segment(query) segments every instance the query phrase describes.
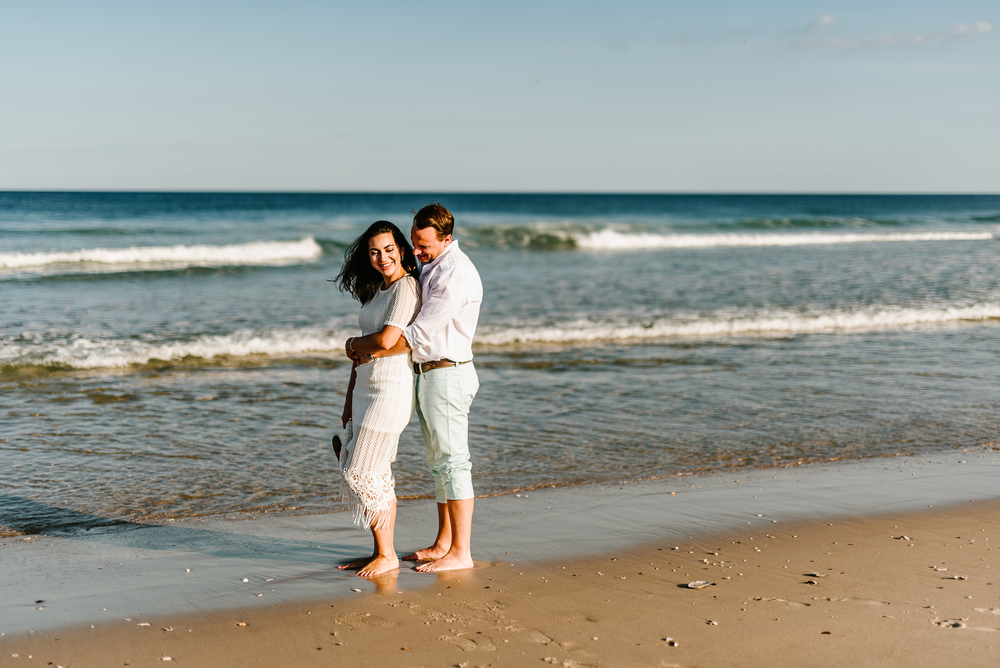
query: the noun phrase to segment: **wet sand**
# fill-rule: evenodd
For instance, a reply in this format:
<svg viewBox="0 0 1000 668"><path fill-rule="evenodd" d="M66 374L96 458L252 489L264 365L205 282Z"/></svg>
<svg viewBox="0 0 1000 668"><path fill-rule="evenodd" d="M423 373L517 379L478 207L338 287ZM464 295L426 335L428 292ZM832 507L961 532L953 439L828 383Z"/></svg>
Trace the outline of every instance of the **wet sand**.
<svg viewBox="0 0 1000 668"><path fill-rule="evenodd" d="M318 534L274 536L277 523L304 522L304 518L270 518L267 522L233 522L228 544L213 533L205 539L214 550L143 553L150 545L83 544L106 557L133 551L132 570L152 581L144 590L127 577L100 578L93 556L74 562L83 540L39 537L6 539L0 557L5 564L0 665L113 666L196 665L520 666L524 665L681 666L994 666L1000 658L1000 564L993 544L1000 541L1000 501L995 500L996 454L986 449L929 461L912 459L784 471L759 471L595 489L547 490L478 501L481 521L476 570L431 576L415 573L409 566L371 583L313 564L311 574L296 573L325 549L307 545ZM40 583L27 566L28 561L61 583L53 600L29 601L29 589ZM326 545L337 544L344 556L367 545L361 532L329 536L330 516L322 516ZM79 588L93 579L102 584L120 579L133 600L127 606L108 588L83 594ZM425 527L417 519L432 510L426 503L410 506L415 533L401 536L400 551ZM213 576L185 590L186 562L197 562ZM135 543L152 528L121 531ZM711 583L700 590L685 586L698 580ZM594 531L579 538L580 527L589 524ZM169 575L150 571L171 564ZM269 582L263 564L278 575ZM73 613L46 618L61 608ZM174 531L171 541L189 535ZM236 536L247 544L241 554Z"/></svg>

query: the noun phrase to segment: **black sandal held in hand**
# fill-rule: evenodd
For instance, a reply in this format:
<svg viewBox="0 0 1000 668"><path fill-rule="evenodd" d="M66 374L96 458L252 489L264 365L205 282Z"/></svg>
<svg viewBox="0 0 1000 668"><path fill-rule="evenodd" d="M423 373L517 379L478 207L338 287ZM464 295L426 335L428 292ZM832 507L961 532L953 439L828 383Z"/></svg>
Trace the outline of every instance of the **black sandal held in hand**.
<svg viewBox="0 0 1000 668"><path fill-rule="evenodd" d="M339 460L342 447L342 443L341 439L339 435L334 435L332 438L332 446L336 456Z"/></svg>

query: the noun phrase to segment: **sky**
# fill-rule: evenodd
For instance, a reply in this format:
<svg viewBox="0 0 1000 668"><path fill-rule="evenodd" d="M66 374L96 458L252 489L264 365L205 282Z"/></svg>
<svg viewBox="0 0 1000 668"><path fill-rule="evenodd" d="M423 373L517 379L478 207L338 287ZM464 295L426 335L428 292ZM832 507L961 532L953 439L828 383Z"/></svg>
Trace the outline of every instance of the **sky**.
<svg viewBox="0 0 1000 668"><path fill-rule="evenodd" d="M0 0L0 190L176 190L528 192L1000 192L1000 4L996 0L730 1L675 2L671 0L450 2L326 1L17 2Z"/></svg>

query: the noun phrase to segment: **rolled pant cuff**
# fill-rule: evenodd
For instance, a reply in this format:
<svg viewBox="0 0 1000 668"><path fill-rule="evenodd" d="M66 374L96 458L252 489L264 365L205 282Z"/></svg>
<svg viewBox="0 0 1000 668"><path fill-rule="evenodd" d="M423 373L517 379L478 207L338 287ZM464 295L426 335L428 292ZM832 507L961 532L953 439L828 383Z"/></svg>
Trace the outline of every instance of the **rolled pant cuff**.
<svg viewBox="0 0 1000 668"><path fill-rule="evenodd" d="M437 482L435 497L437 503L445 503L449 500L462 500L474 498L475 495L470 475L466 480L456 479L445 482Z"/></svg>

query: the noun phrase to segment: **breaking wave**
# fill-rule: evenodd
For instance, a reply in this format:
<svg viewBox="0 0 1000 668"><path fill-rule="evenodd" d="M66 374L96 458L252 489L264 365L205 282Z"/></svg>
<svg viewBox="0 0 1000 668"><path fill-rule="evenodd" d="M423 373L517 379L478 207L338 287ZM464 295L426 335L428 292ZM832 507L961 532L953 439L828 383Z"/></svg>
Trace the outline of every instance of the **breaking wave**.
<svg viewBox="0 0 1000 668"><path fill-rule="evenodd" d="M851 311L834 311L811 314L775 313L740 315L717 313L700 316L668 316L644 322L631 321L603 322L582 319L547 325L513 324L498 326L483 325L476 337L477 348L523 344L568 344L615 340L645 340L677 337L698 338L737 335L787 335L843 331L848 332L903 329L923 325L1000 320L1000 305L982 304L955 308L905 308L885 307ZM188 341L152 342L119 339L39 337L21 336L0 342L0 370L9 374L20 368L83 369L126 367L163 361L200 360L209 363L225 363L230 359L257 356L283 357L306 354L335 354L341 350L348 336L356 335L356 331L313 327L263 330L240 330L228 335L204 335Z"/></svg>
<svg viewBox="0 0 1000 668"><path fill-rule="evenodd" d="M901 329L916 326L968 321L981 321L1000 319L1000 305L987 304L954 308L875 308L863 310L806 314L779 313L734 317L715 315L686 318L668 317L641 324L628 322L608 323L581 321L546 326L507 328L483 331L476 336L477 345L497 345L544 343L567 343L609 340L634 340L679 337L707 337L750 334L783 335L840 331L860 331Z"/></svg>
<svg viewBox="0 0 1000 668"><path fill-rule="evenodd" d="M82 369L111 368L145 364L155 360L166 361L196 358L207 360L220 357L277 356L338 351L343 347L347 337L357 332L341 332L318 327L307 327L294 329L240 330L228 335L204 335L188 341L156 342L78 337L71 340L20 338L0 343L0 365L8 367L23 366L43 366Z"/></svg>
<svg viewBox="0 0 1000 668"><path fill-rule="evenodd" d="M78 265L82 264L111 265L126 269L138 266L149 268L172 268L194 266L255 265L267 265L286 264L316 259L323 255L323 249L312 236L295 241L262 241L230 245L189 245L134 247L117 249L103 248L86 249L64 252L12 253L0 253L0 269L33 269L49 267L55 265Z"/></svg>
<svg viewBox="0 0 1000 668"><path fill-rule="evenodd" d="M891 242L952 241L991 240L994 235L989 232L921 232L880 234L876 233L810 233L788 234L749 234L739 233L666 235L625 233L608 229L588 234L576 239L576 246L582 249L593 250L642 250L654 248L760 247L765 246L791 246Z"/></svg>
<svg viewBox="0 0 1000 668"><path fill-rule="evenodd" d="M990 240L994 238L993 232L983 230L899 232L714 232L682 233L656 232L640 229L593 228L570 224L539 224L530 225L488 226L470 229L469 246L537 250L588 250L605 251L731 247L770 247L891 242L921 242Z"/></svg>

